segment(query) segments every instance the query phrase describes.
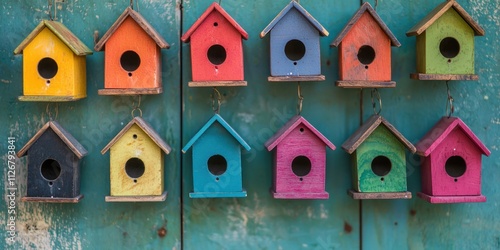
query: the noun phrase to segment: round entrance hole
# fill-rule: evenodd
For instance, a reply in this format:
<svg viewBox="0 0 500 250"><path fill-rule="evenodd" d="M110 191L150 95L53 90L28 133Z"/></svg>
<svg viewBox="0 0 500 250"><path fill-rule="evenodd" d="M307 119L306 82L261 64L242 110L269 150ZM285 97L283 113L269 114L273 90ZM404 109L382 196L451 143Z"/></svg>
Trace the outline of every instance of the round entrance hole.
<svg viewBox="0 0 500 250"><path fill-rule="evenodd" d="M304 44L304 43L299 40L294 39L287 42L285 46L285 54L290 61L297 61L303 58L306 52L306 48ZM295 62L294 65L298 64Z"/></svg>
<svg viewBox="0 0 500 250"><path fill-rule="evenodd" d="M224 47L220 45L214 45L210 47L207 53L207 56L210 62L215 65L220 65L225 62L227 55L226 51Z"/></svg>
<svg viewBox="0 0 500 250"><path fill-rule="evenodd" d="M448 175L452 177L459 177L463 175L466 171L466 163L464 159L462 157L458 156L452 156L446 161L445 165L445 169Z"/></svg>
<svg viewBox="0 0 500 250"><path fill-rule="evenodd" d="M459 54L460 50L460 45L458 41L455 38L451 37L445 37L440 43L439 49L440 49L441 54L445 57L450 59L455 57Z"/></svg>
<svg viewBox="0 0 500 250"><path fill-rule="evenodd" d="M226 172L227 168L227 162L225 158L223 156L219 155L214 155L209 158L207 163L209 171L214 175L218 176L223 174Z"/></svg>
<svg viewBox="0 0 500 250"><path fill-rule="evenodd" d="M358 53L357 57L360 62L365 65L367 65L371 64L374 60L376 56L376 52L375 51L371 46L367 45L363 45L358 51Z"/></svg>
<svg viewBox="0 0 500 250"><path fill-rule="evenodd" d="M311 170L311 162L307 157L303 156L297 156L292 162L292 170L295 175L300 177L305 176L309 174ZM302 182L302 177L301 180Z"/></svg>
<svg viewBox="0 0 500 250"><path fill-rule="evenodd" d="M54 59L47 57L39 61L37 68L39 74L42 78L47 79L51 79L56 75L58 71L58 67L57 63Z"/></svg>
<svg viewBox="0 0 500 250"><path fill-rule="evenodd" d="M140 57L136 52L132 51L127 51L123 53L120 59L120 62L121 66L124 70L129 72L129 76L131 76L130 72L132 72L138 69L141 63L141 61Z"/></svg>
<svg viewBox="0 0 500 250"><path fill-rule="evenodd" d="M48 159L44 161L41 166L41 176L47 180L51 181L55 180L60 176L61 172L61 168L59 163L55 160L51 159Z"/></svg>
<svg viewBox="0 0 500 250"><path fill-rule="evenodd" d="M372 171L378 176L386 176L391 171L392 165L390 159L384 156L377 156L372 160L371 167ZM384 180L382 179L381 179L382 181Z"/></svg>
<svg viewBox="0 0 500 250"><path fill-rule="evenodd" d="M141 177L144 174L145 170L145 166L142 160L138 158L131 158L126 162L125 167L125 171L128 176L135 179ZM135 180L134 180L134 182L138 182Z"/></svg>

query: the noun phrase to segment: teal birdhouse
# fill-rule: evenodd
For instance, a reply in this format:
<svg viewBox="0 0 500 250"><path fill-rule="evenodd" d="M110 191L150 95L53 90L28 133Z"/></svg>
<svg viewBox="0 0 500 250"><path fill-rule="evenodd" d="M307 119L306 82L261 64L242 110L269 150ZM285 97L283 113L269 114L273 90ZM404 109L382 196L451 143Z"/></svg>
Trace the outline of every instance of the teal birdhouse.
<svg viewBox="0 0 500 250"><path fill-rule="evenodd" d="M231 126L219 115L215 114L190 141L186 144L182 150L184 154L193 146L192 155L193 181L194 191L189 194L190 198L212 198L235 197L246 197L247 193L242 187L241 154L241 147L249 151L251 148Z"/></svg>
<svg viewBox="0 0 500 250"><path fill-rule="evenodd" d="M382 117L378 115L372 115L341 147L347 152L352 155L353 171L353 190L349 190L349 194L355 199L411 199L411 193L407 192L406 167L405 147L412 153L416 153L416 148L399 132L388 122Z"/></svg>

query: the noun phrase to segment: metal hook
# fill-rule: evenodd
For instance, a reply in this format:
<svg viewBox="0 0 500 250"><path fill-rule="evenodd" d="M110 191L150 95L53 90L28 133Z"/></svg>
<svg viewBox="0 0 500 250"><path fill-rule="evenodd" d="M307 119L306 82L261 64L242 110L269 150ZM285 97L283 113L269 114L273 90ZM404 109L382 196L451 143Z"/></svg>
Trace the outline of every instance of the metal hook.
<svg viewBox="0 0 500 250"><path fill-rule="evenodd" d="M221 5L222 0L219 0L219 5Z"/></svg>
<svg viewBox="0 0 500 250"><path fill-rule="evenodd" d="M375 0L375 4L374 9L376 12L378 5L378 0Z"/></svg>
<svg viewBox="0 0 500 250"><path fill-rule="evenodd" d="M136 106L134 101L132 104L133 110L132 108L131 114L132 118L133 118L137 117L134 115L135 111L138 111L139 113L139 117L142 117L142 110L140 109L142 96L140 95L138 95L138 101Z"/></svg>
<svg viewBox="0 0 500 250"><path fill-rule="evenodd" d="M446 81L447 93L446 111L446 114L449 119L453 114L454 112L454 106L453 101L454 103L454 99L451 95L451 91L449 85L449 81Z"/></svg>
<svg viewBox="0 0 500 250"><path fill-rule="evenodd" d="M298 100L297 107L297 111L298 115L300 115L302 110L304 97L303 96L301 92L301 86L299 81L297 87Z"/></svg>
<svg viewBox="0 0 500 250"><path fill-rule="evenodd" d="M134 5L133 7L134 4L134 1L132 0L130 0L130 8L133 9L134 9Z"/></svg>
<svg viewBox="0 0 500 250"><path fill-rule="evenodd" d="M371 91L371 98L373 110L375 115L379 115L381 113L382 109L382 102L380 94L377 88L373 88ZM378 101L379 105L379 109L377 113L376 106L376 101L375 103L374 97L376 97Z"/></svg>
<svg viewBox="0 0 500 250"><path fill-rule="evenodd" d="M213 93L211 94L212 104L212 110L217 114L219 114L220 110L221 102L221 95L219 91L218 91L216 87L213 87Z"/></svg>
<svg viewBox="0 0 500 250"><path fill-rule="evenodd" d="M53 21L52 10L53 0L48 0L48 10L49 14L48 12L49 18L52 22Z"/></svg>

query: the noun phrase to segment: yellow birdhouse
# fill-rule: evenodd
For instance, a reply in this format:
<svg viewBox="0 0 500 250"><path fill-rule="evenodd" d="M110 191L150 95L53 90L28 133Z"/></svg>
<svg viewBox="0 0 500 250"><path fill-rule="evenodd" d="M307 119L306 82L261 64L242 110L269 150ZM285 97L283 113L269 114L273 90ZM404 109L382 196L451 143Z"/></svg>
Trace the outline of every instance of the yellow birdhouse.
<svg viewBox="0 0 500 250"><path fill-rule="evenodd" d="M164 173L163 152L168 155L171 150L170 146L160 138L160 137L141 117L135 117L132 121L127 124L109 143L100 153L105 154L110 148L110 172L111 196L106 196L106 202L158 201L165 201L167 194L164 190Z"/></svg>
<svg viewBox="0 0 500 250"><path fill-rule="evenodd" d="M23 54L23 95L18 98L22 101L46 101L53 102L78 100L86 97L86 60L85 56L92 54L91 50L68 29L61 22L43 20L14 51L14 54Z"/></svg>

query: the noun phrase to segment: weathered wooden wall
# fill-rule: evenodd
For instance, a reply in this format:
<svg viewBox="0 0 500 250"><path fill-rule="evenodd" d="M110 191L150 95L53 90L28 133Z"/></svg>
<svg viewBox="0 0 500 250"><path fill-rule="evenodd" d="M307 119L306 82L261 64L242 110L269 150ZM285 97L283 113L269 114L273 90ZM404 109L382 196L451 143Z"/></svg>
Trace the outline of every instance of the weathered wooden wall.
<svg viewBox="0 0 500 250"><path fill-rule="evenodd" d="M97 96L97 90L103 88L103 52L95 53L87 58L88 97L80 101L58 104L57 121L85 146L90 153L82 161L81 192L85 197L79 204L53 204L17 203L17 242L4 248L73 249L119 248L184 249L355 249L361 246L366 249L500 249L500 221L497 215L500 198L498 140L500 133L500 14L500 0L458 0L461 5L486 29L486 36L476 38L476 72L481 78L476 82L450 82L456 108L455 115L461 117L492 151L492 155L483 161L483 193L488 199L487 203L471 204L431 205L415 197L420 189L419 158L407 154L408 185L415 198L411 200L357 202L348 197L346 191L351 185L350 157L339 148L335 151L327 151L327 190L330 200L272 200L269 190L272 180L272 154L264 148L264 143L296 113L297 83L269 83L269 37L260 40L259 33L289 1L223 0L221 4L250 35L249 41L244 41L246 87L219 88L223 100L220 114L251 146L252 150L243 154L243 184L248 193L248 198L232 199L191 199L187 196L192 189L191 151L184 155L179 151L213 114L209 88L187 88L187 82L191 80L189 44L180 43L180 37L213 1L209 0L135 0L136 8L171 45L171 49L162 51L164 94L143 97L141 107L144 117L173 148L172 153L165 157L165 170L167 201L160 203L106 203L103 198L109 194L109 154L101 156L100 151L132 118L130 114L135 98L129 97ZM446 91L445 82L409 80L409 76L416 68L415 37L407 38L404 33L436 6L442 0L379 0L377 11L402 44L402 48L393 48L392 72L398 88L380 90L383 102L382 115L414 144L445 114ZM359 126L360 118L367 119L372 113L369 89L363 92L363 113L360 115L360 91L337 88L333 82L338 79L338 54L336 48L329 48L330 43L360 6L360 1L302 0L301 4L330 32L330 36L321 38L322 72L328 81L316 83L301 83L304 100L303 116L336 145L340 146ZM48 18L47 1L43 0L0 1L0 34L0 104L0 153L3 165L7 166L7 137L15 136L18 151L47 120L47 103L33 103L19 102L16 97L22 94L22 56L13 56L13 50L43 18ZM65 0L57 5L56 17L91 48L94 44L93 35L96 30L102 35L129 4L129 0ZM0 231L6 238L7 206L7 167L0 174L4 183L0 188L3 198L0 204ZM16 160L18 199L26 190L26 159ZM49 105L50 112L55 113L56 105Z"/></svg>

